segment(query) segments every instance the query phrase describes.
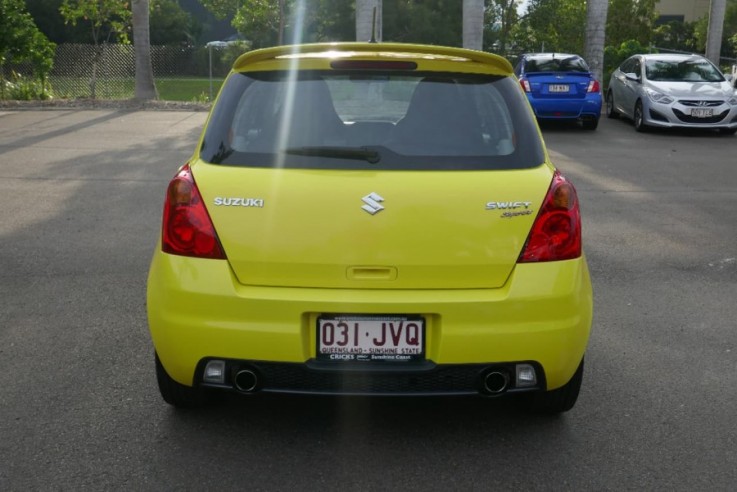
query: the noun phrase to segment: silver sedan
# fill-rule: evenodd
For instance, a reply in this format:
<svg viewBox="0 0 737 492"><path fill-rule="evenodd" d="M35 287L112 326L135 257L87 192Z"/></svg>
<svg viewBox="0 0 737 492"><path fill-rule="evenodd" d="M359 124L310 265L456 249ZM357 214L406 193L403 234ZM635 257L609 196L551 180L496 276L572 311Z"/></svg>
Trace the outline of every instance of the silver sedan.
<svg viewBox="0 0 737 492"><path fill-rule="evenodd" d="M629 57L612 74L606 96L606 113L609 118L616 118L623 115L633 120L636 131L645 131L650 127L678 127L716 129L725 134L734 134L737 130L737 94L733 86L711 62L702 56L678 54L642 54Z"/></svg>

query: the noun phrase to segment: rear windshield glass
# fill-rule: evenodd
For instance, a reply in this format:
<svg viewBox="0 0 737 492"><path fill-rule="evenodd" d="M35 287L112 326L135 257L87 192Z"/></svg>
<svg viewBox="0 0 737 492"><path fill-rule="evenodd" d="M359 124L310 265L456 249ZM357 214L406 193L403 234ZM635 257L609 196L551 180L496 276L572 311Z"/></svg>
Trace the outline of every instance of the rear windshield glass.
<svg viewBox="0 0 737 492"><path fill-rule="evenodd" d="M528 58L525 65L525 72L529 73L540 72L575 72L588 73L589 69L584 60L578 56L570 56L562 55L558 56L548 55L546 56L537 56Z"/></svg>
<svg viewBox="0 0 737 492"><path fill-rule="evenodd" d="M574 55L547 55L539 56L529 57L525 63L525 72L529 73L540 72L576 72L587 73L589 68L580 56Z"/></svg>
<svg viewBox="0 0 737 492"><path fill-rule="evenodd" d="M325 169L389 169L458 170L531 168L540 165L544 159L541 142L526 100L513 78L505 77L431 73L369 73L337 71L273 72L235 73L228 78L208 124L200 154L203 160L217 164L244 166Z"/></svg>
<svg viewBox="0 0 737 492"><path fill-rule="evenodd" d="M646 76L649 80L656 81L710 82L720 82L725 80L721 73L707 59L700 58L690 58L682 60L648 60L646 63Z"/></svg>

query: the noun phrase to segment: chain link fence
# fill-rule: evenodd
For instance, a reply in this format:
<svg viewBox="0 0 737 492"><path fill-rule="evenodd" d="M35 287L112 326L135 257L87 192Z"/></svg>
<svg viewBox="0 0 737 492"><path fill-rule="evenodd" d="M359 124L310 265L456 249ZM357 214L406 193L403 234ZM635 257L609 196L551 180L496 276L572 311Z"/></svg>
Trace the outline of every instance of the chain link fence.
<svg viewBox="0 0 737 492"><path fill-rule="evenodd" d="M99 99L129 99L135 96L135 60L134 45L104 44L98 46L85 44L60 44L56 48L53 68L49 75L48 81L50 85L52 97L60 99L94 98ZM212 100L235 59L248 48L240 44L231 44L226 46L192 47L166 46L151 46L152 67L159 98L163 100L206 102ZM25 63L3 67L3 80L33 79L33 67Z"/></svg>
<svg viewBox="0 0 737 492"><path fill-rule="evenodd" d="M98 46L86 44L61 44L56 47L53 69L49 75L50 94L57 99L129 99L135 96L135 60L134 45L104 44ZM152 66L159 99L171 101L208 102L212 100L234 60L249 48L241 43L220 43L202 47L151 46ZM3 81L33 80L33 68L30 62L11 66L4 65L2 76ZM722 59L722 63L732 64L732 71L737 77L737 67L734 59ZM675 52L662 48L651 47L662 52ZM4 82L1 88L5 91Z"/></svg>

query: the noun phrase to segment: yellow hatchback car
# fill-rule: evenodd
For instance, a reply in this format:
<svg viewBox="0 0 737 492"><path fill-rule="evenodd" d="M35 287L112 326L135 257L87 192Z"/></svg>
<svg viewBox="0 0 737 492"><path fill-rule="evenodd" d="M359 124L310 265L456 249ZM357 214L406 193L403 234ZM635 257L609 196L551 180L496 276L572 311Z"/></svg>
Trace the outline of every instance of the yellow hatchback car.
<svg viewBox="0 0 737 492"><path fill-rule="evenodd" d="M592 290L582 246L579 204L573 185L551 164L533 114L507 60L491 54L455 48L404 44L337 43L277 47L246 53L236 61L214 105L195 153L173 178L166 193L162 231L148 277L148 315L160 392L167 403L182 407L204 404L212 390L260 393L359 395L516 395L531 409L552 413L568 411L575 404L582 381L584 356L592 322Z"/></svg>

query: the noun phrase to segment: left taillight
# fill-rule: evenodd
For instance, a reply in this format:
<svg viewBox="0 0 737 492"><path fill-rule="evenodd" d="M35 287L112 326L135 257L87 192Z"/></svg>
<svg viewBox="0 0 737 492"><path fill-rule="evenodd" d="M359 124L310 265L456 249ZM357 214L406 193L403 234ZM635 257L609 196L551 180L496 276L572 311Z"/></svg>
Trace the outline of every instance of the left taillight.
<svg viewBox="0 0 737 492"><path fill-rule="evenodd" d="M164 207L162 233L162 251L171 254L201 258L220 259L226 258L216 233L211 219L204 204L191 172L189 165L185 165L169 183Z"/></svg>
<svg viewBox="0 0 737 492"><path fill-rule="evenodd" d="M522 263L556 261L572 259L580 257L582 253L581 222L579 204L575 189L571 183L556 170L550 186L518 262Z"/></svg>

